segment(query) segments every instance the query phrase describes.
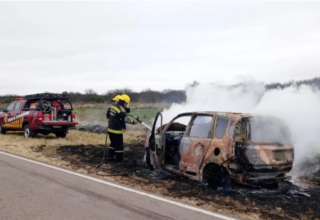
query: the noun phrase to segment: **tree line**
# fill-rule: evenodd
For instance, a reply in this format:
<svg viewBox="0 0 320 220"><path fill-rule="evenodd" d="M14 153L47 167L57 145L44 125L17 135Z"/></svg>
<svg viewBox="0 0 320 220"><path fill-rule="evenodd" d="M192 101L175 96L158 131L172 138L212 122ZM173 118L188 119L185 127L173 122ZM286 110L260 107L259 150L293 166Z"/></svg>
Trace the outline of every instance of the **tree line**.
<svg viewBox="0 0 320 220"><path fill-rule="evenodd" d="M104 94L99 94L92 89L87 89L84 94L77 92L68 92L70 95L70 100L74 103L108 103L113 102L112 99L117 95L122 94L126 94L130 96L132 102L149 103L178 103L182 102L186 100L186 94L184 90L171 90L157 91L149 89L140 92L136 92L130 89L119 89L111 90ZM0 103L9 103L14 100L21 96L13 95L4 95L0 97Z"/></svg>
<svg viewBox="0 0 320 220"><path fill-rule="evenodd" d="M71 96L70 100L75 103L108 103L112 102L112 98L119 94L126 94L130 96L132 102L149 103L181 103L186 101L186 94L185 90L171 90L169 89L161 91L157 91L149 89L144 90L140 92L136 92L130 89L125 88L123 89L119 89L111 90L103 94L99 94L92 89L86 89L85 93L73 92L69 92L70 96ZM266 84L265 86L267 90L278 89L283 89L295 85L299 86L304 85L310 85L320 89L320 77L311 79L298 81L292 81L285 83L274 83ZM9 103L19 96L15 95L4 95L0 97L0 103ZM199 86L199 82L195 81L192 83L188 85L194 87Z"/></svg>

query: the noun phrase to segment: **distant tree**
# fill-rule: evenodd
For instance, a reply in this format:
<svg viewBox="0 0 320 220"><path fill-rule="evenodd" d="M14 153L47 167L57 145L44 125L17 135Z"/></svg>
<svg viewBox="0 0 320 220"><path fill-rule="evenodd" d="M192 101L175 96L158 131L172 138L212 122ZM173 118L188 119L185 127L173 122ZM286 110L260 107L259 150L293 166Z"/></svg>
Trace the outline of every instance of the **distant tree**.
<svg viewBox="0 0 320 220"><path fill-rule="evenodd" d="M90 95L97 95L97 91L96 93L93 89L86 89L85 92L85 94Z"/></svg>
<svg viewBox="0 0 320 220"><path fill-rule="evenodd" d="M124 88L122 89L118 89L110 90L105 93L100 95L92 89L86 89L84 94L77 92L69 92L71 101L81 103L96 103L113 102L112 99L117 95L126 94L130 96L132 102L136 102L149 103L154 102L177 103L186 102L186 91L182 90L166 89L162 91L156 91L149 88L144 90L140 92L136 92L128 88ZM284 89L293 85L299 86L304 85L309 85L314 87L320 89L320 77L311 79L296 81L290 81L283 83L276 83L276 82L264 85L267 90L278 89ZM0 103L4 104L8 104L16 98L21 96L9 94L0 96ZM195 87L200 83L197 81L193 81L193 82L187 85ZM236 85L230 86L230 88L237 86L241 86L240 84Z"/></svg>
<svg viewBox="0 0 320 220"><path fill-rule="evenodd" d="M91 100L96 103L104 103L105 101L103 97L98 95L94 95L96 96L93 96Z"/></svg>

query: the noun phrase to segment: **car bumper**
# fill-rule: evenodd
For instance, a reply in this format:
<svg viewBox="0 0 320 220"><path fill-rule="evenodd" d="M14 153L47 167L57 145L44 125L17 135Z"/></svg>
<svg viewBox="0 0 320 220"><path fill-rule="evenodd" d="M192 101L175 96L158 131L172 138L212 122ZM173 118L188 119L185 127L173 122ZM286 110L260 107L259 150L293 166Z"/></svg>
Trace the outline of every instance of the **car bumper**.
<svg viewBox="0 0 320 220"><path fill-rule="evenodd" d="M71 129L75 127L75 125L38 125L37 128L38 131L46 131L50 132L61 131L65 131L69 129Z"/></svg>
<svg viewBox="0 0 320 220"><path fill-rule="evenodd" d="M286 176L287 172L275 172L277 173L271 172L273 173L256 173L240 174L232 175L231 178L232 179L241 184L257 186L256 185L266 184L292 180L291 179L291 176Z"/></svg>

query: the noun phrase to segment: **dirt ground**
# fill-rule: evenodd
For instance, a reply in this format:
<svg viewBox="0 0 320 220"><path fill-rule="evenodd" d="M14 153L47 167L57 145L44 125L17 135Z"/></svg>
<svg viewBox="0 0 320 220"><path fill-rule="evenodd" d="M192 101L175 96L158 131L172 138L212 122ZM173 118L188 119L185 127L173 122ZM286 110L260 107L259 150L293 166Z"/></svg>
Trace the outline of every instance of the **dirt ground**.
<svg viewBox="0 0 320 220"><path fill-rule="evenodd" d="M71 131L66 139L58 139L53 136L40 136L30 139L24 139L21 133L9 133L5 135L0 135L0 150L12 153L86 174L156 194L217 212L244 219L320 219L320 184L319 175L309 176L301 179L309 184L307 188L298 187L288 182L280 184L279 189L255 189L237 185L230 183L223 188L212 190L205 185L179 176L172 175L159 171L150 171L143 162L143 159L145 151L143 145L145 131L128 131L125 135L125 150L123 162L104 162L99 168L95 169L96 165L100 163L104 153L104 147L105 135L79 131Z"/></svg>

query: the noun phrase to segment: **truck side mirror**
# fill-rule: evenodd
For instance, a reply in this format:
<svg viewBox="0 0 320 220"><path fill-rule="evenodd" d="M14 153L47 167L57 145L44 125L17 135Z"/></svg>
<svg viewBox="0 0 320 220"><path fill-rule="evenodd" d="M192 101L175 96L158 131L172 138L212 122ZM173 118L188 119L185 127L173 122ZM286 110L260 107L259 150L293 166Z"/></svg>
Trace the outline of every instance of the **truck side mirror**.
<svg viewBox="0 0 320 220"><path fill-rule="evenodd" d="M0 112L4 112L6 111L2 108L1 107Z"/></svg>

